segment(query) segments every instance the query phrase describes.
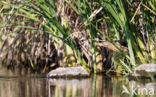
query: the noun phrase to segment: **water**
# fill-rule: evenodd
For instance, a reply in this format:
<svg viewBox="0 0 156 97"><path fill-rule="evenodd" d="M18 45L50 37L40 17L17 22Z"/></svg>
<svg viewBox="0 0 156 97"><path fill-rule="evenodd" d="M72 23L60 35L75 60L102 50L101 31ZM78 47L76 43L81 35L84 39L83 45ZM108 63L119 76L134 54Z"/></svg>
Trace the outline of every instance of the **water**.
<svg viewBox="0 0 156 97"><path fill-rule="evenodd" d="M48 79L42 76L38 75L33 75L25 76L27 75L22 75L22 77L10 75L6 75L4 76L0 71L0 97L132 97L136 95L135 97L156 97L155 92L156 94L156 83L151 81L148 79L141 80L137 81L129 78L127 77L110 77L102 75L90 76L92 77L87 78L63 79L58 79L52 78ZM126 88L129 93L129 94L122 91L126 90ZM154 90L154 94L152 94L152 90Z"/></svg>

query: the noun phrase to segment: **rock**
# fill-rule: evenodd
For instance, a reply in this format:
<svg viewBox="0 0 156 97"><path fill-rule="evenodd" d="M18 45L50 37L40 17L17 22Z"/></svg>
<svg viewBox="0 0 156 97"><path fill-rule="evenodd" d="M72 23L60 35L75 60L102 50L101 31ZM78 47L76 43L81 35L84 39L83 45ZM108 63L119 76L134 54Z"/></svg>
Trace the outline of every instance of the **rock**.
<svg viewBox="0 0 156 97"><path fill-rule="evenodd" d="M134 72L134 76L141 76L146 77L155 76L156 74L156 64L143 64L135 68Z"/></svg>
<svg viewBox="0 0 156 97"><path fill-rule="evenodd" d="M47 77L80 77L78 76L82 77L85 77L90 75L88 71L84 68L81 66L77 67L60 67L54 70L50 71L47 75Z"/></svg>

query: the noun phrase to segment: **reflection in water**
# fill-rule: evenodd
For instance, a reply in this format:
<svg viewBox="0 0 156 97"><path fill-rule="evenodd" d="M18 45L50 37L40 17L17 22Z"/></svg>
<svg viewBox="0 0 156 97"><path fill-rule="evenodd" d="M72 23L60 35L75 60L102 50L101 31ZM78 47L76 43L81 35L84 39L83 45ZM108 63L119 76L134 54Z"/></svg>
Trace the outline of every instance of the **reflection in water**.
<svg viewBox="0 0 156 97"><path fill-rule="evenodd" d="M128 78L122 78L112 77L108 77L97 75L98 76L93 76L89 78L81 79L54 79L38 78L26 77L18 78L20 77L12 78L5 78L1 76L0 79L0 97L119 97L123 96L122 97L129 96L126 94L122 94L121 96L121 92L123 91L123 85L125 85L129 90L129 88L132 84L136 86L138 85L141 87L148 87L156 89L156 83L147 83L141 82L141 83L133 81L129 81ZM136 96L139 97L146 97L146 95L140 96Z"/></svg>
<svg viewBox="0 0 156 97"><path fill-rule="evenodd" d="M52 97L91 97L91 86L92 80L90 79L68 79L70 80L64 79L58 79L60 80L54 79L49 79L49 87L50 85L49 89L51 92L54 91L56 91L49 96Z"/></svg>
<svg viewBox="0 0 156 97"><path fill-rule="evenodd" d="M0 97L48 97L48 90L46 82L46 79L39 79L23 78L16 78L6 79L6 78L4 79L0 78Z"/></svg>

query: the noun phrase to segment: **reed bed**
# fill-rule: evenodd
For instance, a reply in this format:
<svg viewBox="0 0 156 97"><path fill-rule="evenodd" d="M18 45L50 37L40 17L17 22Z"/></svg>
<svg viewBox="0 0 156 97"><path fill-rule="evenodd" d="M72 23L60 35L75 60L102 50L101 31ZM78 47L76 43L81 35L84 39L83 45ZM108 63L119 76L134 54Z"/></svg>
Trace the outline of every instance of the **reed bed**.
<svg viewBox="0 0 156 97"><path fill-rule="evenodd" d="M35 70L40 70L44 72L55 68L59 66L72 66L81 65L85 67L89 72L95 72L93 73L102 72L108 72L112 71L118 73L122 73L127 74L132 73L133 68L141 64L150 63L156 63L156 6L156 0L137 0L139 1L133 0L19 0L15 1L9 0L4 0L0 2L0 17L1 21L0 28L0 33L1 43L0 55L2 63L8 66L22 66L29 67Z"/></svg>

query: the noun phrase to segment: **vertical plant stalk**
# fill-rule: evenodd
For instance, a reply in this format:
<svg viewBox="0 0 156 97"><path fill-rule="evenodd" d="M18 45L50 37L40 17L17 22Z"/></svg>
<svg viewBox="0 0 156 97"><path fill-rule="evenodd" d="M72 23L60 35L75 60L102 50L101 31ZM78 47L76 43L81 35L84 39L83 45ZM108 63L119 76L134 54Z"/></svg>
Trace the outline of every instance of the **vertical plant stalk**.
<svg viewBox="0 0 156 97"><path fill-rule="evenodd" d="M96 71L98 72L102 72L103 70L103 62L102 53L103 53L101 48L99 47L97 47L96 54Z"/></svg>
<svg viewBox="0 0 156 97"><path fill-rule="evenodd" d="M149 47L148 40L150 40L145 38L148 38L148 33L146 29L145 28L146 26L145 25L143 13L143 9L141 9L139 10L141 14L139 16L139 23L140 31L143 37L142 36L143 40L143 41L145 45L148 52L149 52Z"/></svg>
<svg viewBox="0 0 156 97"><path fill-rule="evenodd" d="M133 48L132 44L133 38L130 32L130 29L128 24L129 22L127 18L127 16L125 10L125 2L121 0L117 0L118 2L118 6L119 6L124 19L122 27L123 30L128 44L128 46L130 57L130 63L131 61L132 65L135 65L136 64L135 59Z"/></svg>
<svg viewBox="0 0 156 97"><path fill-rule="evenodd" d="M130 61L134 66L135 64L135 59L132 45L131 36L130 32L127 30L129 30L126 26L125 35L126 33L126 38L128 45L129 52L130 56ZM123 29L125 29L124 27Z"/></svg>
<svg viewBox="0 0 156 97"><path fill-rule="evenodd" d="M58 58L59 61L58 62L60 66L63 66L63 56L64 52L63 45L63 41L61 40L59 40L58 45L58 54L59 60ZM59 0L59 4L60 2L59 7L59 8L61 20L61 24L63 27L64 21L64 0ZM60 37L63 38L63 36L60 32ZM58 13L59 13L59 12L58 11Z"/></svg>

